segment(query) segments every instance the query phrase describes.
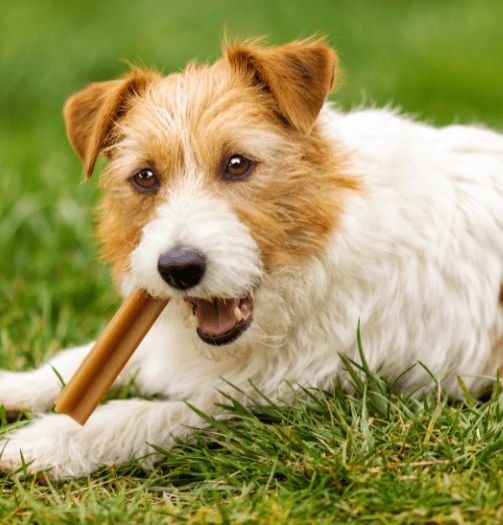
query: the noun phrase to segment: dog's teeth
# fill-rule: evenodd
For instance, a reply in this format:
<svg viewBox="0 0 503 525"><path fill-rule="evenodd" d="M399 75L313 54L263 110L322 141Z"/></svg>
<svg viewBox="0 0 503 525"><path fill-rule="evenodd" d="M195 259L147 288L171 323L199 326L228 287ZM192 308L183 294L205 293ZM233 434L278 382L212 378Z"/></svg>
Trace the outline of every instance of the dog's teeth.
<svg viewBox="0 0 503 525"><path fill-rule="evenodd" d="M199 325L198 318L194 315L191 316L193 322L197 329L198 327L199 329Z"/></svg>
<svg viewBox="0 0 503 525"><path fill-rule="evenodd" d="M239 308L240 307L236 307L234 311L234 314L236 318L237 322L239 322L245 317Z"/></svg>

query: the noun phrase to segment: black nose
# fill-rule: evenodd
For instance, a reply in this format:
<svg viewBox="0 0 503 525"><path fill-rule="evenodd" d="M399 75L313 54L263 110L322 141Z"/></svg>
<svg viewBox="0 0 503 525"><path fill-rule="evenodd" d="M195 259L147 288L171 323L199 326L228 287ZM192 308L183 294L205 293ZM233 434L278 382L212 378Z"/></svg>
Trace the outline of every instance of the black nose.
<svg viewBox="0 0 503 525"><path fill-rule="evenodd" d="M206 257L201 251L189 246L177 246L159 257L158 262L158 270L163 279L171 286L180 290L185 290L194 287L201 281L206 269Z"/></svg>

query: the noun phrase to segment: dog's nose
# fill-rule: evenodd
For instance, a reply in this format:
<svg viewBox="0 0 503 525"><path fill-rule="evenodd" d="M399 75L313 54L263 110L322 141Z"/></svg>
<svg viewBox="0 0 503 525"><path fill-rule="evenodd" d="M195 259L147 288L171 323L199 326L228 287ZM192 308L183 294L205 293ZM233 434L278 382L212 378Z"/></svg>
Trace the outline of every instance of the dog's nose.
<svg viewBox="0 0 503 525"><path fill-rule="evenodd" d="M185 290L194 287L201 281L206 269L206 257L201 251L193 247L180 245L160 256L158 260L158 270L163 279L171 286L180 290Z"/></svg>

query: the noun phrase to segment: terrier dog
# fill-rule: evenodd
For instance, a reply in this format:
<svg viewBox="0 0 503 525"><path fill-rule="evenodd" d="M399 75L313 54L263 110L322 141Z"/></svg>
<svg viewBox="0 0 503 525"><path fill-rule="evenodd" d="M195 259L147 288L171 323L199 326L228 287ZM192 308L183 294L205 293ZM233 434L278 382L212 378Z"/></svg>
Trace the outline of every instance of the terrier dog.
<svg viewBox="0 0 503 525"><path fill-rule="evenodd" d="M70 98L64 109L70 141L83 162L86 177L90 177L100 152L110 160L102 178L105 191L99 234L115 280L125 296L139 286L154 296L172 299L116 381L121 385L133 378L144 395L159 394L163 401L134 400L112 401L98 408L83 428L66 415L46 414L4 438L0 468L11 471L21 465L20 449L30 472L52 466L51 477L83 476L102 464L117 464L142 456L147 469L159 458L149 444L167 447L203 421L184 401L205 412L214 414L224 392L246 401L256 395L251 383L272 400L283 399L292 384L329 389L338 375L346 383L340 352L358 362L357 326L360 319L362 345L371 369L387 364L387 375L408 392L430 379L422 366L410 367L419 360L442 381L443 388L456 395L458 373L474 394L495 376L501 359L503 334L503 136L478 126L454 126L438 129L413 121L389 109L358 109L345 114L324 103L337 77L337 57L322 38L269 48L257 43L225 44L223 57L212 65L189 65L185 71L164 77L152 70L133 69L124 79L91 84ZM37 413L50 409L61 388L53 367L67 382L93 345L63 351L39 369L25 373L0 372L0 402L9 412L25 408Z"/></svg>

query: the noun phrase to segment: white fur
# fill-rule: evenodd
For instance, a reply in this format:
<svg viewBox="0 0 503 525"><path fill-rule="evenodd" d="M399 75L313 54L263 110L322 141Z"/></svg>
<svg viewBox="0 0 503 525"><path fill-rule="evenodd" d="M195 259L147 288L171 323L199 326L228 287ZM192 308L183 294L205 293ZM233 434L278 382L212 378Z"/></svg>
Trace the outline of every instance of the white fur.
<svg viewBox="0 0 503 525"><path fill-rule="evenodd" d="M391 379L419 360L443 380L444 389L457 394L455 374L461 374L473 393L494 376L499 365L503 332L503 311L497 300L503 280L503 136L479 127L450 126L441 130L412 121L386 109L357 110L345 115L325 106L318 121L325 134L349 152L353 173L361 177L366 191L346 198L341 228L335 233L328 251L309 261L300 272L281 267L266 276L261 267L259 251L248 230L223 201L204 195L193 183L179 186L158 209L156 217L144 228L142 240L132 254L130 271L124 276L122 287L124 294L140 285L154 294L174 297L119 377L118 383L124 383L137 372L136 383L142 394L160 393L167 401L151 402L138 400L113 402L98 408L83 428L64 415L46 415L10 435L0 465L8 470L20 466L20 448L31 471L50 466L53 477L82 476L99 466L153 453L149 443L168 447L174 436L186 436L188 427L202 422L181 400L186 400L209 413L220 398L216 388L238 395L226 381L253 396L249 381L275 400L289 390L285 381L327 388L338 374L344 379L339 351L358 361L356 330L360 318L363 348L371 368L394 364L387 373ZM234 296L260 283L254 295L255 305L253 325L235 342L225 347L209 347L197 338L181 294L169 289L156 270L158 256L178 244L189 244L204 252L208 259L208 273L193 294ZM0 372L0 400L10 411L25 406L37 412L47 408L60 390L54 370L46 365L35 371L24 373ZM91 346L61 353L50 362L67 380ZM401 380L402 388L411 390L429 379L424 369L418 365ZM148 456L144 463L149 468L158 456Z"/></svg>
<svg viewBox="0 0 503 525"><path fill-rule="evenodd" d="M170 196L168 202L157 209L157 217L144 228L141 242L131 256L131 269L124 278L121 291L126 295L137 287L142 287L155 296L165 296L167 286L157 270L158 257L178 245L188 245L205 253L207 266L204 280L190 291L191 296L222 296L235 297L252 288L254 283L258 282L262 275L259 251L246 226L240 223L225 201L195 193L192 181L183 195L177 194ZM169 296L184 297L185 293L172 289Z"/></svg>

